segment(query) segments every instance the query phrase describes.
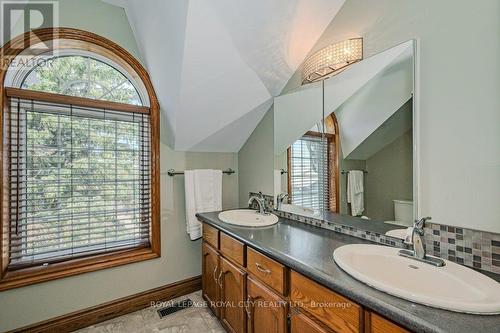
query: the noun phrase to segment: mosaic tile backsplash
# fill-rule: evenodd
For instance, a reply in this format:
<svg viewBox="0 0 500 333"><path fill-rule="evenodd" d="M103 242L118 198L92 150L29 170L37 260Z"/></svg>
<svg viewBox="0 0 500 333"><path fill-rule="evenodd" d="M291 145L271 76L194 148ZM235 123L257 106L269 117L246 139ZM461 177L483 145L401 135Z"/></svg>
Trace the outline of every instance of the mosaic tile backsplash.
<svg viewBox="0 0 500 333"><path fill-rule="evenodd" d="M500 274L500 234L450 226L434 223L427 222L424 229L425 247L428 254L443 258L473 268ZM404 243L399 239L335 223L275 210L273 208L274 199L272 196L264 195L267 209L279 216L345 234L383 244L403 248L411 247ZM255 202L251 208L257 209ZM259 194L256 193L250 193L250 196Z"/></svg>
<svg viewBox="0 0 500 333"><path fill-rule="evenodd" d="M500 274L500 234L455 227L432 223L426 223L425 230L425 243L427 252L432 255L447 259L454 262L474 268Z"/></svg>
<svg viewBox="0 0 500 333"><path fill-rule="evenodd" d="M311 217L305 217L300 215L274 210L274 198L268 195L264 195L266 206L266 208L281 217L286 218L330 230L360 238L387 245L403 248L407 248L407 246L401 239L388 236L373 232L358 229L353 227L313 218ZM256 202L253 202L250 208L254 209L258 209ZM258 193L250 192L249 197L256 195L258 196Z"/></svg>
<svg viewBox="0 0 500 333"><path fill-rule="evenodd" d="M306 217L286 212L278 211L275 210L274 213L279 216L285 218L297 221L311 225L349 235L382 244L402 248L407 248L407 246L401 239L388 236L373 232L362 230L349 226L338 224L333 222L320 220L308 217Z"/></svg>

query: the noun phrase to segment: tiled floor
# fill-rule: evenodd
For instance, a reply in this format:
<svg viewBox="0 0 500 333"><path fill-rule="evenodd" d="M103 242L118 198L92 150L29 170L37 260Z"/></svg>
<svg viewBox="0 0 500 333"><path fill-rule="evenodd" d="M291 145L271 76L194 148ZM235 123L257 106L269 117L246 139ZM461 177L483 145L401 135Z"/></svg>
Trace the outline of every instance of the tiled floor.
<svg viewBox="0 0 500 333"><path fill-rule="evenodd" d="M201 296L201 292L197 292L190 294L173 300L173 301L190 298L196 306L176 312L161 319L158 314L156 308L148 308L119 317L76 331L78 333L145 333L149 332L168 333L197 333L201 332L214 333L221 333L225 332L217 319L208 308L202 306L203 300Z"/></svg>

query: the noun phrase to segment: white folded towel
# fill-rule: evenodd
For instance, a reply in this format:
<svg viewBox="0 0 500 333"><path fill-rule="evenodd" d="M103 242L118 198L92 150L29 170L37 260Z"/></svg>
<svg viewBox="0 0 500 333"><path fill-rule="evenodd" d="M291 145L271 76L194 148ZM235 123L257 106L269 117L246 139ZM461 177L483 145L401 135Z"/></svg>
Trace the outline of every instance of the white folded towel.
<svg viewBox="0 0 500 333"><path fill-rule="evenodd" d="M191 240L196 240L202 236L202 225L195 216L199 213L222 210L222 170L185 170L185 192L187 233L189 234Z"/></svg>
<svg viewBox="0 0 500 333"><path fill-rule="evenodd" d="M351 216L358 216L362 214L364 210L364 194L363 175L363 171L357 170L352 170L348 172L347 179L347 201L351 206Z"/></svg>

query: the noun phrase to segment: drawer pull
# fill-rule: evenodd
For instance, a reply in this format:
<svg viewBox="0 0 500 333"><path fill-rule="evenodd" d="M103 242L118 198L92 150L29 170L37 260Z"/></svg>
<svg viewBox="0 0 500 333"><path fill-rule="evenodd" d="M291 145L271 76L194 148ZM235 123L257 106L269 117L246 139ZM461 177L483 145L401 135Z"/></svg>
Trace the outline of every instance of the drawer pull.
<svg viewBox="0 0 500 333"><path fill-rule="evenodd" d="M222 280L223 273L221 269L219 276L217 280L217 283L221 289L222 287L223 289Z"/></svg>
<svg viewBox="0 0 500 333"><path fill-rule="evenodd" d="M263 273L267 274L271 274L271 270L264 268L261 264L257 263L255 263L257 270L258 270Z"/></svg>
<svg viewBox="0 0 500 333"><path fill-rule="evenodd" d="M251 318L251 309L250 311L251 303L252 301L250 296L247 296L247 300L245 306L245 310L247 314L248 319L250 320Z"/></svg>
<svg viewBox="0 0 500 333"><path fill-rule="evenodd" d="M216 266L213 272L213 278L216 283L217 283L217 279L216 275L218 267L219 266Z"/></svg>

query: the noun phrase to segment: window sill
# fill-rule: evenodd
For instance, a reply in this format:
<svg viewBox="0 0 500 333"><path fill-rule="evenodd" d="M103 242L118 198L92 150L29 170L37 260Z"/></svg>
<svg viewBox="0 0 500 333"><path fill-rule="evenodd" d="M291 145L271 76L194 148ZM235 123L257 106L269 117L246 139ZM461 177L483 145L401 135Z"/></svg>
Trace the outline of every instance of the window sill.
<svg viewBox="0 0 500 333"><path fill-rule="evenodd" d="M0 280L0 292L6 290L71 276L132 263L148 260L160 257L160 252L149 247L145 248L119 251L112 253L98 255L88 258L81 258L58 263L50 264L46 266L40 266L4 272Z"/></svg>

